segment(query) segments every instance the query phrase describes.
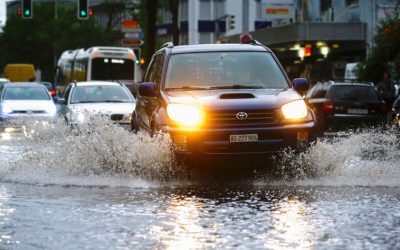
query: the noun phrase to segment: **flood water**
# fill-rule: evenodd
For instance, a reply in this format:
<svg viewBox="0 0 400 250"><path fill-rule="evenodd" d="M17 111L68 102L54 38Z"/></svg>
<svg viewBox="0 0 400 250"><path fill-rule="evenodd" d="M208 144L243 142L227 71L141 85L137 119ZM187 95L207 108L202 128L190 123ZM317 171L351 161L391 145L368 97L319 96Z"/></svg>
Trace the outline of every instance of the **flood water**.
<svg viewBox="0 0 400 250"><path fill-rule="evenodd" d="M100 125L96 132L76 134L60 123L55 126L34 125L14 131L1 132L0 145L0 249L202 249L219 248L262 249L400 249L400 153L398 139L392 130L369 130L334 139L322 139L307 152L301 155L294 155L289 152L274 161L274 175L269 171L253 171L251 166L242 166L246 173L236 173L225 179L223 170L213 174L183 169L174 164L169 141L166 136L151 138L145 135L133 135L122 129L111 125ZM271 168L271 161L267 160L265 168Z"/></svg>

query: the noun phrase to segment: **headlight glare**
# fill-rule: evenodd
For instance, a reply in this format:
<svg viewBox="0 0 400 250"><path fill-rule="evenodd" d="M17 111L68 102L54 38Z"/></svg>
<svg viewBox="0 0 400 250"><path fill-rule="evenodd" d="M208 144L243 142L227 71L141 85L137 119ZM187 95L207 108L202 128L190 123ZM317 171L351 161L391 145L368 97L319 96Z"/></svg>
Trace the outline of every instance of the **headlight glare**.
<svg viewBox="0 0 400 250"><path fill-rule="evenodd" d="M307 107L304 101L305 100L297 100L284 104L281 108L282 112L286 120L287 119L302 119L306 117L307 117L308 113Z"/></svg>
<svg viewBox="0 0 400 250"><path fill-rule="evenodd" d="M170 119L175 122L185 126L192 127L198 126L202 123L203 115L202 110L198 107L193 105L181 104L169 104L167 107L167 112Z"/></svg>

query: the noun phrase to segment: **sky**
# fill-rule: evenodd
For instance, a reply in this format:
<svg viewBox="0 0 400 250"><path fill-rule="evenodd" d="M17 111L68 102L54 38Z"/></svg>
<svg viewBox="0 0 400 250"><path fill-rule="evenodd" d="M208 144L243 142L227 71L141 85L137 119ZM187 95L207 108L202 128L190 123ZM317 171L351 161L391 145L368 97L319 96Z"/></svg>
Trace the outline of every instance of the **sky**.
<svg viewBox="0 0 400 250"><path fill-rule="evenodd" d="M3 25L5 24L6 16L6 3L5 5L6 0L0 0L0 21L2 24Z"/></svg>

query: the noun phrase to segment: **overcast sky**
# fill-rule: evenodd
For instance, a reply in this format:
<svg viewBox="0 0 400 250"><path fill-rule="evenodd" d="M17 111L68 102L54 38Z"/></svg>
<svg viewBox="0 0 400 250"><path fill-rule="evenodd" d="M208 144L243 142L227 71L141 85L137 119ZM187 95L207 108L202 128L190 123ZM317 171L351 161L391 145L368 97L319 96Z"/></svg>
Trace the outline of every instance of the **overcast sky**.
<svg viewBox="0 0 400 250"><path fill-rule="evenodd" d="M0 0L0 21L2 24L3 25L5 24L6 8L6 3L5 5L6 0Z"/></svg>

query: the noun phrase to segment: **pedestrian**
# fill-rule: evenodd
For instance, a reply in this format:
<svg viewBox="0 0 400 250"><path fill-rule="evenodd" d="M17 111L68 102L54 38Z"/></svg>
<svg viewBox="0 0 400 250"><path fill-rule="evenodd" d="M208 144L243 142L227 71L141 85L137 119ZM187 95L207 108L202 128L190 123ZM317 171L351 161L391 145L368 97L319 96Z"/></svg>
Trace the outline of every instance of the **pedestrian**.
<svg viewBox="0 0 400 250"><path fill-rule="evenodd" d="M377 87L378 87L378 90L382 97L385 101L388 109L389 111L392 107L393 101L394 101L395 93L395 89L393 83L390 78L390 74L388 72L384 72L383 75L382 79L379 83Z"/></svg>

